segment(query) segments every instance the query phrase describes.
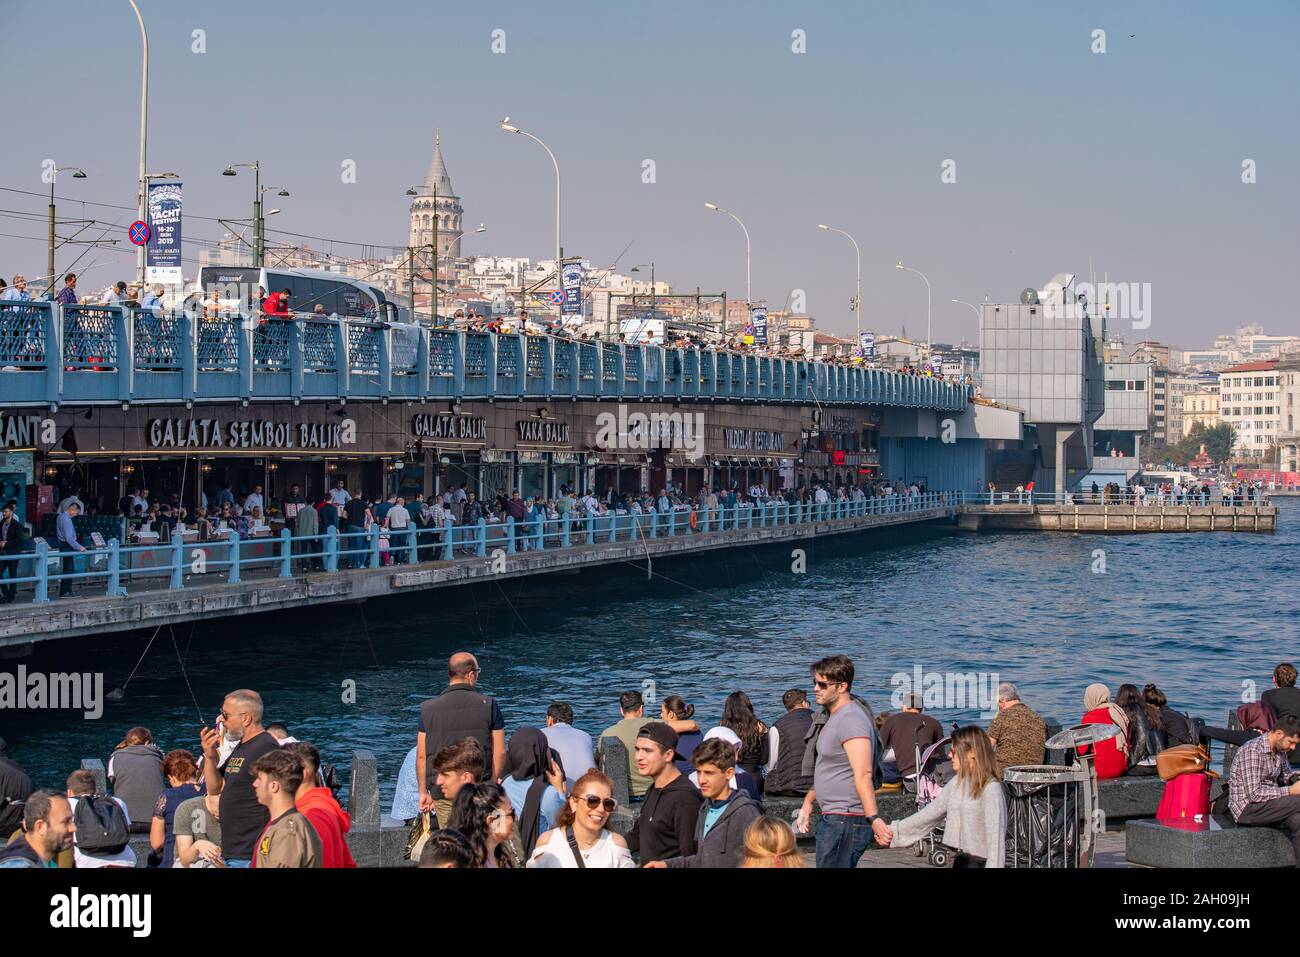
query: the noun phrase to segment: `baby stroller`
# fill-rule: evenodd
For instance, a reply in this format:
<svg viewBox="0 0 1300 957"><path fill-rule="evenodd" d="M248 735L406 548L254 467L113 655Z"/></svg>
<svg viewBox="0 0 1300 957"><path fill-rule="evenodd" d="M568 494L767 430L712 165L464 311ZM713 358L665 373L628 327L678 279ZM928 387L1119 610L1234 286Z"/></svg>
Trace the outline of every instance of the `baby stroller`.
<svg viewBox="0 0 1300 957"><path fill-rule="evenodd" d="M917 774L904 779L904 789L915 794L917 809L922 809L936 799L944 786L953 776L952 766L946 752L947 747L951 742L950 735L929 746L922 752L919 743L915 747ZM956 850L942 843L943 822L939 822L913 847L918 857L928 857L930 864L937 867L948 867Z"/></svg>

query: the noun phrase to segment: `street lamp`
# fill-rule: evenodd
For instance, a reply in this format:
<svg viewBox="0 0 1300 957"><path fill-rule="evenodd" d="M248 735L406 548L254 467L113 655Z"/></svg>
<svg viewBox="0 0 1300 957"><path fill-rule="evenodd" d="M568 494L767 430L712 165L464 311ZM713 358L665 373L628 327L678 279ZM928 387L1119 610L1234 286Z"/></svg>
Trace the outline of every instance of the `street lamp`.
<svg viewBox="0 0 1300 957"><path fill-rule="evenodd" d="M223 176L236 176L238 168L252 168L255 176L253 219L255 229L253 266L259 268L264 265L265 231L265 217L262 210L264 194L271 190L278 190L277 196L288 197L289 193L286 188L270 186L264 187L260 184L260 160L249 163L229 164L222 172Z"/></svg>
<svg viewBox="0 0 1300 957"><path fill-rule="evenodd" d="M657 301L655 281L655 264L653 261L647 264L640 264L631 268L630 272L635 273L639 272L642 267L648 265L651 272L651 295L652 299L651 306L650 319L654 320L657 307Z"/></svg>
<svg viewBox="0 0 1300 957"><path fill-rule="evenodd" d="M711 202L705 202L705 207L711 210L724 213L732 218L741 228L744 234L746 243L746 300L747 306L751 301L751 285L750 256L751 248L749 235L744 223L733 213Z"/></svg>
<svg viewBox="0 0 1300 957"><path fill-rule="evenodd" d="M954 298L950 300L952 303L965 305L974 311L978 320L981 316L979 308L977 306L970 302Z"/></svg>
<svg viewBox="0 0 1300 957"><path fill-rule="evenodd" d="M856 259L856 290L854 304L854 309L856 321L857 349L862 350L861 307L861 263L860 248L853 236L843 229L824 224L819 224L818 229L839 233L847 237L854 246Z"/></svg>
<svg viewBox="0 0 1300 957"><path fill-rule="evenodd" d="M905 266L901 261L896 264L897 269L913 272L920 276L925 281L927 289L927 354L931 347L932 341L931 330L932 332L931 317L931 287L930 282L923 272L909 266Z"/></svg>
<svg viewBox="0 0 1300 957"><path fill-rule="evenodd" d="M55 288L56 279L55 272L55 183L58 172L72 170L73 178L86 178L85 172L76 166L54 167L50 180L49 226L47 267L49 276L48 285L48 290L52 298Z"/></svg>
<svg viewBox="0 0 1300 957"><path fill-rule="evenodd" d="M561 180L558 162L549 147L538 137L513 125L509 121L511 117L507 116L501 120L500 127L505 132L524 135L541 145L550 157L554 167L556 186L555 233L555 283L557 292L562 290L561 265L562 250L561 241Z"/></svg>
<svg viewBox="0 0 1300 957"><path fill-rule="evenodd" d="M138 193L138 221L144 221L146 214L146 165L149 53L147 32L139 8L134 0L128 0L136 16L142 37L142 84L140 118L139 172ZM145 245L137 246L137 269L140 288L144 288L146 278L145 274L146 254Z"/></svg>

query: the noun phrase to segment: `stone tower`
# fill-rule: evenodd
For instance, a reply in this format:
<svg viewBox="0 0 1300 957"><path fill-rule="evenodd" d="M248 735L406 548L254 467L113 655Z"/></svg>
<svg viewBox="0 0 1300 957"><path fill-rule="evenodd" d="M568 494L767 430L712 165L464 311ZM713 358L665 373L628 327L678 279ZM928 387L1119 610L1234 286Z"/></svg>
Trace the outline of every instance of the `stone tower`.
<svg viewBox="0 0 1300 957"><path fill-rule="evenodd" d="M440 149L440 133L436 131L434 154L423 181L411 203L409 241L412 246L428 245L433 242L435 216L437 219L437 233L438 255L440 259L460 257L463 209L459 197L455 195Z"/></svg>

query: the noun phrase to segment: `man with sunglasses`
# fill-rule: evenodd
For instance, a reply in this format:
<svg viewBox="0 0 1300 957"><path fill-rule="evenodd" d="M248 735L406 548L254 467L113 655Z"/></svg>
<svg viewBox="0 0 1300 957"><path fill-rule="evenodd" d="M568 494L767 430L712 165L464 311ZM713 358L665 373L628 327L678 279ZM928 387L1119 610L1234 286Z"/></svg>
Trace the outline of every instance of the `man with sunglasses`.
<svg viewBox="0 0 1300 957"><path fill-rule="evenodd" d="M256 759L280 747L279 741L262 728L263 703L259 693L246 689L232 691L224 699L216 728L202 727L201 732L204 779L208 795L219 795L219 815L222 835L222 856L227 867L250 867L259 837L269 821L269 809L259 801L254 786L257 776L252 769ZM219 763L219 750L224 736L239 742L223 763Z"/></svg>
<svg viewBox="0 0 1300 957"><path fill-rule="evenodd" d="M817 662L811 667L817 703L830 714L816 738L812 789L808 791L796 821L796 831L808 834L813 804L817 800L821 813L816 830L816 867L821 868L853 868L874 837L884 840L888 833L886 822L879 817L873 782L873 751L875 731L871 717L853 700L850 691L854 676L853 662L844 655L832 655Z"/></svg>
<svg viewBox="0 0 1300 957"><path fill-rule="evenodd" d="M420 811L437 810L439 820L444 826L452 807L436 781L431 759L447 746L470 737L478 742L485 755L491 754L491 777L484 780L499 781L504 773L506 762L506 747L503 715L494 699L478 692L475 687L482 672L475 657L466 651L451 655L448 666L449 685L440 695L422 702L417 737L417 765L420 789Z"/></svg>

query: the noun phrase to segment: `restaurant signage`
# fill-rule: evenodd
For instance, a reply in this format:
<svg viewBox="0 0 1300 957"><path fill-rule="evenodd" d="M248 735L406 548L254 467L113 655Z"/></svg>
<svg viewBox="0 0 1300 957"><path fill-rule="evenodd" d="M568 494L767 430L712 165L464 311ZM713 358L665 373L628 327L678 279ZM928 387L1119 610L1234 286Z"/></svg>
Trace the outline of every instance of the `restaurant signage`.
<svg viewBox="0 0 1300 957"><path fill-rule="evenodd" d="M553 420L531 419L517 420L518 437L520 442L569 445L571 440L570 424Z"/></svg>
<svg viewBox="0 0 1300 957"><path fill-rule="evenodd" d="M785 447L784 434L780 432L731 428L723 428L725 446L729 449L763 451L782 451Z"/></svg>
<svg viewBox="0 0 1300 957"><path fill-rule="evenodd" d="M420 414L413 417L412 427L415 437L424 438L471 441L485 441L487 437L487 421L485 417L457 414Z"/></svg>
<svg viewBox="0 0 1300 957"><path fill-rule="evenodd" d="M238 449L260 448L277 449L333 449L347 443L352 431L345 422L327 423L293 423L271 420L224 420L215 418L201 418L153 419L148 423L147 438L150 448L185 449L190 448L213 449L221 448Z"/></svg>

